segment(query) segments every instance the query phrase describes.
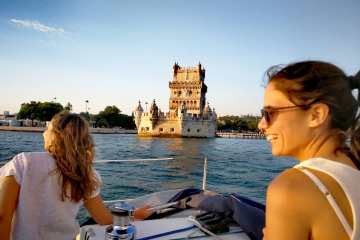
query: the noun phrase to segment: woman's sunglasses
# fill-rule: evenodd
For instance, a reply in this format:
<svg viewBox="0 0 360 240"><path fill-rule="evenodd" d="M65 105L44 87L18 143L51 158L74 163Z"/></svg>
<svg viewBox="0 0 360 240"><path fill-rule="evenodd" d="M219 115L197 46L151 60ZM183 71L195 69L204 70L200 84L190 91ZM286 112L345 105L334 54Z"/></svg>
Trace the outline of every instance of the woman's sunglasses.
<svg viewBox="0 0 360 240"><path fill-rule="evenodd" d="M281 107L265 107L262 109L261 110L261 117L264 118L268 125L269 124L271 123L271 118L273 117L274 113L294 110L301 109L305 110L309 108L311 104L307 104L309 105L300 105Z"/></svg>

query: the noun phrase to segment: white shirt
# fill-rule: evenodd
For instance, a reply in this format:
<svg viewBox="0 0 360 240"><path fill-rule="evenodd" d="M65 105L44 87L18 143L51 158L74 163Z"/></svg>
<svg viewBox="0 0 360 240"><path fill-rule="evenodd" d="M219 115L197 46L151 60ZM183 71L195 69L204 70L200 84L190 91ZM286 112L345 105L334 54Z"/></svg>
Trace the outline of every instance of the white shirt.
<svg viewBox="0 0 360 240"><path fill-rule="evenodd" d="M360 177L360 171L349 166L341 163L329 160L322 158L314 158L302 162L294 167L300 169L303 167L313 169L325 173L333 178L340 185L344 192L350 204L352 212L353 218L353 227L352 232L350 236L351 240L356 240L360 239L360 191L359 187ZM341 211L337 209L338 207L331 205L335 211ZM321 187L315 182L319 188ZM341 220L338 214L339 220Z"/></svg>
<svg viewBox="0 0 360 240"><path fill-rule="evenodd" d="M83 204L83 201L73 202L68 199L62 201L60 197L61 189L59 182L59 174L55 171L56 167L55 161L49 153L43 152L31 152L29 153L20 153L0 169L0 177L10 176L14 176L20 187L18 202L12 225L12 240L37 240L48 239L55 240L74 239L79 230L79 225L76 220L76 216L80 206ZM100 189L98 189L91 195L94 197L99 194ZM95 170L96 175L100 180L100 177Z"/></svg>

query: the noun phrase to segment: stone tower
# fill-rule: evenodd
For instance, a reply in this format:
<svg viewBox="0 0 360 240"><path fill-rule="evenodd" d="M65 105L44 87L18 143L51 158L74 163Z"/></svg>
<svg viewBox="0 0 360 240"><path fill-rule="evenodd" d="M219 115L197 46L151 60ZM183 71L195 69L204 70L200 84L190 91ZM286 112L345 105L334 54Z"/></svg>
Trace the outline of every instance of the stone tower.
<svg viewBox="0 0 360 240"><path fill-rule="evenodd" d="M176 112L185 105L187 113L191 113L196 116L202 115L205 106L207 87L204 82L205 76L205 69L203 69L200 63L195 67L184 68L175 63L173 67L173 80L169 84L170 91L169 106L170 112Z"/></svg>
<svg viewBox="0 0 360 240"><path fill-rule="evenodd" d="M143 111L143 109L141 105L141 103L139 100L138 104L139 105L135 108L134 113L135 124L138 129L140 125L140 124Z"/></svg>

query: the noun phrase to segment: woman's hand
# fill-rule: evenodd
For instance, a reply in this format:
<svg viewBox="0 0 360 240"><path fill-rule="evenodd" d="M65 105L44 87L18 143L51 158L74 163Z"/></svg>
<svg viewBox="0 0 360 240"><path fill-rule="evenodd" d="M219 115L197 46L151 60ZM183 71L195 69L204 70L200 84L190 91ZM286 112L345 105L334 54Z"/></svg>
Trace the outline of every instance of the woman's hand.
<svg viewBox="0 0 360 240"><path fill-rule="evenodd" d="M134 214L134 218L138 220L142 220L145 219L150 216L153 212L154 211L150 210L150 206L146 206L139 208L135 209Z"/></svg>

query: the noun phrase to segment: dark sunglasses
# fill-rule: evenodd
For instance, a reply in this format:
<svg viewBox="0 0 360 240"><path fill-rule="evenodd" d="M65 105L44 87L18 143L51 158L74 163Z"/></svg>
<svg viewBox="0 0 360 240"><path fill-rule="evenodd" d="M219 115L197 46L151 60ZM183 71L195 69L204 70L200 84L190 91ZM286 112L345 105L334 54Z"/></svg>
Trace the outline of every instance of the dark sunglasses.
<svg viewBox="0 0 360 240"><path fill-rule="evenodd" d="M261 117L264 118L268 125L269 123L270 125L271 119L273 117L274 113L286 111L297 110L297 109L301 109L305 110L309 108L311 104L307 104L309 105L300 105L281 107L265 107L262 109L261 110Z"/></svg>

